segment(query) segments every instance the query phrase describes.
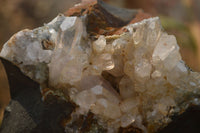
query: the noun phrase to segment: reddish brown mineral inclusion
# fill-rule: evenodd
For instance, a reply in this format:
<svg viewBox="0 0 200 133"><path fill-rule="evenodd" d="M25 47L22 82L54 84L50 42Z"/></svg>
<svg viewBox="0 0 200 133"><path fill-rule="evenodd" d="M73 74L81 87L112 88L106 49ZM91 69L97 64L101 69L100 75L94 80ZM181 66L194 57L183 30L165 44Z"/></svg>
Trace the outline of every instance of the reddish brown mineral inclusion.
<svg viewBox="0 0 200 133"><path fill-rule="evenodd" d="M140 10L136 11L131 10L127 12L123 12L125 13L122 15L126 16L127 15L126 13L129 13L129 18L123 19L119 16L116 15L118 14L113 14L109 12L109 8L106 9L104 6L105 4L100 1L96 0L90 0L83 2L74 7L70 8L65 14L67 16L82 16L87 15L87 32L91 35L112 35L116 34L118 35L124 32L127 29L124 29L124 26L142 21L144 19L146 19L152 17L151 15Z"/></svg>

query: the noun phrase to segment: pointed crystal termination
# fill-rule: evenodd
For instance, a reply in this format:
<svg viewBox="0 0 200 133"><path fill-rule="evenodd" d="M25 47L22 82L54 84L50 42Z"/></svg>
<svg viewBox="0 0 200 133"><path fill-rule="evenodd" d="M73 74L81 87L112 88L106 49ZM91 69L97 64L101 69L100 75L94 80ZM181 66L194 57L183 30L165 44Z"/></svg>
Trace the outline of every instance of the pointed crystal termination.
<svg viewBox="0 0 200 133"><path fill-rule="evenodd" d="M82 132L81 128L74 128L73 123L77 122L81 116L90 117L91 113L96 120L91 127L91 131L99 130L103 128L108 132L118 132L120 128L134 127L140 129L141 132L155 132L168 124L171 120L171 116L182 113L191 104L199 105L200 101L199 97L200 91L200 74L192 71L185 65L181 58L176 40L173 35L169 35L163 30L158 17L149 18L149 16L135 11L122 11L119 17L115 16L119 10L114 9L107 5L93 1L94 2L77 5L68 11L68 16L61 15L57 16L54 20L42 27L32 30L24 30L17 33L5 44L0 54L0 56L16 65L23 73L39 83L43 88L47 87L51 89L51 92L64 96L65 99L76 104L77 108L71 115L72 119L65 127L66 132ZM123 17L122 13L129 13L129 19ZM92 19L99 21L92 22ZM103 20L98 20L99 16ZM112 21L120 19L114 23Z"/></svg>

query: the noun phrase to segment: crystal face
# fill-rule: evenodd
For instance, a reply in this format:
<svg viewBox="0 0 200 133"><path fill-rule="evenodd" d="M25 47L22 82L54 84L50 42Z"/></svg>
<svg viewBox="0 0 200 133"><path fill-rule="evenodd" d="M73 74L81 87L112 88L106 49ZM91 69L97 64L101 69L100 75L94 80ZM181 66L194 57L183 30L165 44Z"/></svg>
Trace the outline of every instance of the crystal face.
<svg viewBox="0 0 200 133"><path fill-rule="evenodd" d="M87 16L75 17L67 17L63 15L59 15L51 22L42 27L32 30L24 30L17 33L5 44L0 54L1 57L13 63L20 68L23 73L39 83L43 89L50 88L52 92L66 90L67 93L61 94L67 97L66 100L77 104L75 111L71 114L74 122L77 116L82 115L86 116L90 112L94 114L99 124L109 132L117 132L120 127L124 128L130 126L136 127L140 129L144 132L154 132L168 124L171 120L171 116L176 113L180 113L188 107L191 103L198 104L198 96L200 92L200 74L189 70L181 59L178 46L174 35L169 35L163 30L158 17L145 19L137 23L130 24L125 27L126 31L118 35L100 35L95 39L90 36L87 32L86 20ZM66 132L75 132L75 129L71 129L66 124Z"/></svg>

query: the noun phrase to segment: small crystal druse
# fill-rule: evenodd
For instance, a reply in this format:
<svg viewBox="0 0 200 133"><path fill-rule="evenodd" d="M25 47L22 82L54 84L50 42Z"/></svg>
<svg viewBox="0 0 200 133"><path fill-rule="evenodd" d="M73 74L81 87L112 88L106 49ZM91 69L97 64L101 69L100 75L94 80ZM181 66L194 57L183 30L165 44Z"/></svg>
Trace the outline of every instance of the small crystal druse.
<svg viewBox="0 0 200 133"><path fill-rule="evenodd" d="M121 26L116 24L108 23L107 18L91 23L92 13L88 12L81 14L73 15L69 16L59 15L54 20L42 27L32 30L24 30L17 33L5 44L0 54L1 57L15 64L27 76L41 84L42 89L49 88L51 92L61 95L67 100L77 105L74 111L71 115L71 121L67 123L65 128L66 132L81 132L79 128L73 128L73 123L79 119L79 116L86 116L92 113L97 122L93 125L105 129L105 132L113 133L118 132L119 128L134 127L140 129L141 132L155 132L169 123L173 114L183 112L191 104L199 104L200 82L200 74L189 70L182 60L176 40L173 35L169 35L163 30L158 17L147 18L136 22L127 21L126 25ZM120 20L125 23L124 18L117 18L114 14L109 14L113 17ZM102 4L97 15L101 16L105 12L101 12ZM91 132L100 129L92 127ZM92 4L89 8L94 8L97 4ZM130 14L137 13L129 11Z"/></svg>

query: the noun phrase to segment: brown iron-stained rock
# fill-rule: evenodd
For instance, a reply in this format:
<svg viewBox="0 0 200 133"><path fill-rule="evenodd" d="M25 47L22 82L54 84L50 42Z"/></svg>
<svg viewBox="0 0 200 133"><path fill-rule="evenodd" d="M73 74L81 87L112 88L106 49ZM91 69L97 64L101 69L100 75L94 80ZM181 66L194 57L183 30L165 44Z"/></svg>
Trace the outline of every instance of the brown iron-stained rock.
<svg viewBox="0 0 200 133"><path fill-rule="evenodd" d="M110 35L114 34L114 32L118 30L122 27L127 24L132 20L133 20L138 13L138 11L136 10L127 9L123 9L111 6L106 4L102 1L98 0L90 0L92 1L81 2L83 3L79 4L74 7L69 9L65 14L67 16L82 16L87 15L87 32L92 35Z"/></svg>

